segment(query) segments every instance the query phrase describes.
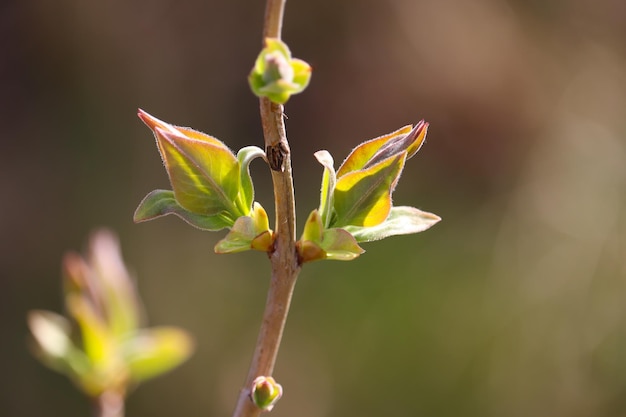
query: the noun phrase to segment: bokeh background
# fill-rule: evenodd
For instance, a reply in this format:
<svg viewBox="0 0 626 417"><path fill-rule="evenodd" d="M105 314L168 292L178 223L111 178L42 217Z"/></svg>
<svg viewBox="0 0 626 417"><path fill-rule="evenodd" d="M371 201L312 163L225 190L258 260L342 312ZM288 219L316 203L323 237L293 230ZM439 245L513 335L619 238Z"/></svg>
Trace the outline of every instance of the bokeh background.
<svg viewBox="0 0 626 417"><path fill-rule="evenodd" d="M307 265L300 276L275 375L287 392L272 415L309 417L370 416L616 417L626 415L626 5L620 0L520 1L506 0L346 0L290 1L287 6L283 36L295 53L315 67L311 86L286 105L300 223L317 204L321 169L311 154L325 148L340 162L355 144L424 118L431 123L427 143L406 168L394 197L396 204L413 205L442 216L444 221L425 233L366 244L367 253L351 263L321 262ZM126 260L134 271L151 324L183 326L197 337L197 353L184 366L139 388L128 399L127 416L217 416L231 413L252 353L269 278L268 262L261 253L215 256L211 248L224 233L201 233L173 217L135 226L131 214L146 192L169 185L150 132L136 117L137 106L174 124L192 126L222 139L234 149L262 142L257 100L248 90L246 77L260 46L264 1L170 1L19 0L0 5L0 414L4 416L87 416L91 407L66 379L40 366L27 352L26 312L33 308L61 311L60 260L64 251L84 248L91 230L104 225L118 232ZM252 165L259 202L273 210L268 169L258 160Z"/></svg>

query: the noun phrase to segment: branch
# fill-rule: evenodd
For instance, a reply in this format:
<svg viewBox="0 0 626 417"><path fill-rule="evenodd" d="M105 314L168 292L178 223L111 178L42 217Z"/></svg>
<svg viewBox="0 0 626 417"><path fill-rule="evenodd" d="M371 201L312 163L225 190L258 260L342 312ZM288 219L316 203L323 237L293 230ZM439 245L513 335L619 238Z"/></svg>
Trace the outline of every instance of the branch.
<svg viewBox="0 0 626 417"><path fill-rule="evenodd" d="M233 417L257 417L262 411L250 400L250 390L253 380L258 376L270 376L273 371L294 288L300 268L295 245L295 204L290 149L286 137L282 105L272 103L268 98L260 98L260 108L266 151L271 169L275 200L275 221L276 233L275 248L271 255L272 276L262 323L254 354L244 386L241 390ZM280 38L285 0L268 0L266 6L265 21L263 33L264 37Z"/></svg>
<svg viewBox="0 0 626 417"><path fill-rule="evenodd" d="M95 407L94 414L95 417L124 417L124 396L116 392L110 391L106 391L94 399L94 403Z"/></svg>

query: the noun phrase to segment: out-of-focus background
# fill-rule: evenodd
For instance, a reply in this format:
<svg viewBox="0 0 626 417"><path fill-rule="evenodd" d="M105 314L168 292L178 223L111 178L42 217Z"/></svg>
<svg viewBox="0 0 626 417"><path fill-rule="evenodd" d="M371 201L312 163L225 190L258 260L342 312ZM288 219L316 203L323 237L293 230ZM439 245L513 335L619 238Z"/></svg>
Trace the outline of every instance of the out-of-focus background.
<svg viewBox="0 0 626 417"><path fill-rule="evenodd" d="M295 53L315 68L309 89L286 104L300 223L317 203L322 169L311 154L325 148L340 162L355 144L424 118L431 123L427 143L407 166L393 198L397 204L415 206L442 216L444 221L425 233L366 244L367 253L351 263L321 262L306 265L300 277L275 374L287 392L272 415L309 417L382 416L605 417L626 416L626 2L609 0L531 1L480 0L290 1L287 5L283 37ZM177 325L193 332L199 345L192 359L176 371L143 385L129 397L127 416L229 416L251 357L269 278L268 261L259 252L217 257L211 248L224 233L201 233L173 217L137 225L131 222L135 207L148 191L169 186L150 131L136 118L137 106L173 124L190 126L216 136L235 148L262 142L257 99L249 92L246 77L261 46L263 1L56 1L26 0L0 5L0 141L0 414L4 416L85 416L91 407L65 378L42 367L27 352L26 311L37 308L62 311L60 263L64 251L84 248L91 229L105 225L118 232L126 260L135 274L152 325ZM268 169L258 160L252 165L258 200L272 212L272 199Z"/></svg>

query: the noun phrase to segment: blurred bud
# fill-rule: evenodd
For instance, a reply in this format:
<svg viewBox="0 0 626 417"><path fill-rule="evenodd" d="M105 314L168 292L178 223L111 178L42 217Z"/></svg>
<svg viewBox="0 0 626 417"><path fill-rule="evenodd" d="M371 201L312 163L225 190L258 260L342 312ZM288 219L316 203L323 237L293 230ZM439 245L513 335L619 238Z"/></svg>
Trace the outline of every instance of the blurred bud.
<svg viewBox="0 0 626 417"><path fill-rule="evenodd" d="M279 104L283 104L289 99L291 95L299 93L303 91L309 83L311 75L311 68L309 64L301 60L292 58L290 50L285 43L278 39L270 38L265 39L265 48L261 51L249 76L249 83L254 94L260 97L267 97L272 101Z"/></svg>
<svg viewBox="0 0 626 417"><path fill-rule="evenodd" d="M282 386L275 381L272 377L260 376L253 381L251 392L251 398L255 405L264 411L270 411L281 397L283 392Z"/></svg>

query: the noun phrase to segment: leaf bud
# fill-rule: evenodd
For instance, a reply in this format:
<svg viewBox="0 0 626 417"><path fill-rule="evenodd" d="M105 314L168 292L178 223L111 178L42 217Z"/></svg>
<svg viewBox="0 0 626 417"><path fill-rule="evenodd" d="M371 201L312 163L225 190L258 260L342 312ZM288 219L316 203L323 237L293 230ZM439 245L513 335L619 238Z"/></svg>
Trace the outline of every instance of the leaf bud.
<svg viewBox="0 0 626 417"><path fill-rule="evenodd" d="M264 411L270 411L281 397L283 392L282 386L275 381L271 376L259 376L253 381L251 391L251 398L255 405Z"/></svg>

